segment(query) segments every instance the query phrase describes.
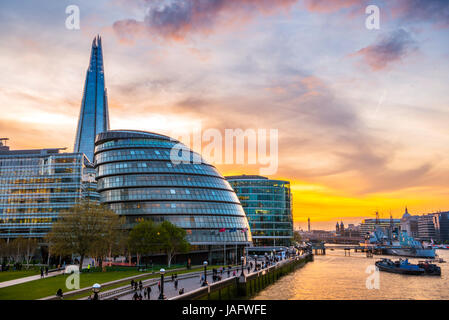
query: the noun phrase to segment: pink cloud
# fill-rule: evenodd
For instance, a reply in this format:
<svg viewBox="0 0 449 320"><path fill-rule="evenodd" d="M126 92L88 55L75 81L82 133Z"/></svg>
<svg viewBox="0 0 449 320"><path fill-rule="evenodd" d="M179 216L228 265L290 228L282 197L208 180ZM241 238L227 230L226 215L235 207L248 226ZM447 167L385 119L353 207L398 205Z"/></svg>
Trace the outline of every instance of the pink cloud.
<svg viewBox="0 0 449 320"><path fill-rule="evenodd" d="M191 0L177 0L165 3L150 1L145 1L146 13L145 17L143 21L138 21L134 19L126 19L117 21L113 24L113 28L120 37L132 37L144 33L166 39L179 40L183 40L190 34L197 33L208 34L216 31L217 27L226 27L245 24L259 14L268 15L284 10L288 10L298 0L242 0L238 1L220 0L205 0L201 1Z"/></svg>
<svg viewBox="0 0 449 320"><path fill-rule="evenodd" d="M379 71L386 68L393 63L400 61L413 51L417 49L416 43L411 37L409 33L403 29L399 29L379 39L377 42L359 50L350 56L358 56L362 57L365 63L374 71Z"/></svg>
<svg viewBox="0 0 449 320"><path fill-rule="evenodd" d="M449 27L449 1L445 0L396 0L393 7L393 14L399 18L409 22L429 22L439 27L445 28Z"/></svg>

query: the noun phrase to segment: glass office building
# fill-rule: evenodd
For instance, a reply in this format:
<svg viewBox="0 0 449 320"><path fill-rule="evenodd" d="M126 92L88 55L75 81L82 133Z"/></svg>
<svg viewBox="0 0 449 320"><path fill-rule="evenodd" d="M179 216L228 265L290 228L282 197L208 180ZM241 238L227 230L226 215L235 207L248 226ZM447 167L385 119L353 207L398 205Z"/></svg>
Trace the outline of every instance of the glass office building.
<svg viewBox="0 0 449 320"><path fill-rule="evenodd" d="M0 238L9 239L20 237L27 238L43 238L50 229L53 222L57 219L59 212L69 208L85 197L98 202L99 196L96 191L95 170L82 153L60 153L60 149L16 150L9 150L2 142L0 148Z"/></svg>
<svg viewBox="0 0 449 320"><path fill-rule="evenodd" d="M418 230L419 240L424 241L435 241L441 243L449 243L449 212L439 212L437 213L432 213L418 216Z"/></svg>
<svg viewBox="0 0 449 320"><path fill-rule="evenodd" d="M290 245L293 234L293 222L292 215L290 183L288 181L276 180L271 180L265 177L254 175L242 175L240 176L228 176L226 178L235 191L246 213L253 237L253 242L255 246L286 246Z"/></svg>
<svg viewBox="0 0 449 320"><path fill-rule="evenodd" d="M98 133L109 130L109 120L108 109L107 92L105 86L103 56L101 39L99 36L94 39L92 44L90 61L85 80L84 89L75 142L74 152L84 153L91 162L93 163L95 138Z"/></svg>
<svg viewBox="0 0 449 320"><path fill-rule="evenodd" d="M377 228L383 229L386 233L391 227L393 230L401 228L400 227L401 220L399 219L382 219L378 218L380 219L363 219L360 225L360 231L362 236L364 236L371 233L372 232Z"/></svg>
<svg viewBox="0 0 449 320"><path fill-rule="evenodd" d="M235 193L229 184L213 166L207 163L197 154L182 145L186 159L197 157L201 161L175 164L170 157L172 147L179 146L179 142L166 136L147 132L135 131L114 130L98 134L95 146L95 163L100 201L106 204L118 214L126 217L127 225L131 228L134 224L146 219L150 219L156 222L168 221L186 230L188 241L197 249L207 246L209 250L214 247L222 253L224 245L241 248L251 244L252 238L244 211Z"/></svg>

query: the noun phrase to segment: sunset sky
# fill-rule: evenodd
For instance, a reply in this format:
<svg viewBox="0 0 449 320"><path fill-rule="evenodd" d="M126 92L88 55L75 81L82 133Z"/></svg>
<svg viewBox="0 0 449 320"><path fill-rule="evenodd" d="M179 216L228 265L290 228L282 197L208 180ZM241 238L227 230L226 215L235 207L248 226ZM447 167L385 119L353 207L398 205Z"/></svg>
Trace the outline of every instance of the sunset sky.
<svg viewBox="0 0 449 320"><path fill-rule="evenodd" d="M406 205L412 215L449 209L449 1L445 0L234 0L178 0L12 1L0 0L0 136L10 138L9 144L13 149L26 148L66 147L72 151L92 39L99 33L102 37L111 129L136 129L168 134L176 130L187 130L199 122L203 129L279 129L279 166L277 174L269 177L291 180L294 200L294 219L298 226L305 227L308 216L312 221L312 229L331 229L341 218L346 223L357 223L364 218L373 218L377 209L383 217L401 217ZM222 174L259 174L259 166L231 165L216 165ZM368 30L365 26L367 4L380 7L380 30ZM66 29L66 8L76 4L80 10L80 30Z"/></svg>

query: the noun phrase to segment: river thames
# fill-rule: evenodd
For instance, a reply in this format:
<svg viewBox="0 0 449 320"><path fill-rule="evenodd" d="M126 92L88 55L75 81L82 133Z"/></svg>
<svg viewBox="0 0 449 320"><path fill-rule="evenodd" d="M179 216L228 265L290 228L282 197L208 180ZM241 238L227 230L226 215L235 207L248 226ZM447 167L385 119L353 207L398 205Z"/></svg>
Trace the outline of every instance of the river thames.
<svg viewBox="0 0 449 320"><path fill-rule="evenodd" d="M373 267L375 261L384 257L396 260L400 257L388 256L375 256L368 259L364 253L356 253L352 251L350 256L344 256L344 250L326 250L326 255L314 255L314 262L309 262L302 268L279 279L275 284L271 285L254 297L255 300L309 300L313 299L328 300L349 300L356 299L360 300L435 299L449 299L449 250L437 250L437 255L448 263L437 263L441 268L442 276L420 276L404 275L382 272L378 273L378 286L375 285ZM408 259L412 263L417 263L419 259Z"/></svg>

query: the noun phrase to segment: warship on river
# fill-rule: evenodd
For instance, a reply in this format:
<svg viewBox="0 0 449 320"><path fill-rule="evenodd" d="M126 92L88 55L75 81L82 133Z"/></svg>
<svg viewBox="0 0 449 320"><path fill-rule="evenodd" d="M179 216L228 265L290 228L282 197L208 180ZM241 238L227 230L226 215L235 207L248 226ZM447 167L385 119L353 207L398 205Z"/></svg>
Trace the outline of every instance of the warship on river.
<svg viewBox="0 0 449 320"><path fill-rule="evenodd" d="M435 259L435 249L430 245L425 245L419 241L408 235L406 231L389 232L389 235L385 234L383 228L376 227L369 235L366 239L365 243L361 243L362 246L380 248L382 254L398 256L403 256L419 258L428 258Z"/></svg>

